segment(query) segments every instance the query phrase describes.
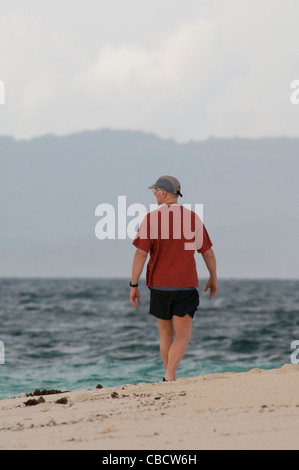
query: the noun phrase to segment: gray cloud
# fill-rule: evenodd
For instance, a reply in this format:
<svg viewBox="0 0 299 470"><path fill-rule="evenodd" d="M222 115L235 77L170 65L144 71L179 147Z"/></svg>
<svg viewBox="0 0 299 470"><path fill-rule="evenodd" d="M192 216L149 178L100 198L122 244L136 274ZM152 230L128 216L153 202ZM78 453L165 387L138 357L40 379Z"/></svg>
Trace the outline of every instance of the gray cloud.
<svg viewBox="0 0 299 470"><path fill-rule="evenodd" d="M58 134L103 127L144 130L181 141L204 139L211 136L224 137L294 136L298 135L298 119L299 107L290 104L290 83L298 77L298 63L295 51L299 5L295 0L277 1L262 0L185 2L161 1L142 2L132 1L93 1L65 3L54 1L46 7L37 1L29 0L25 5L20 1L5 2L0 22L1 78L6 84L7 103L1 110L1 134L12 135L19 138L26 138L51 132Z"/></svg>

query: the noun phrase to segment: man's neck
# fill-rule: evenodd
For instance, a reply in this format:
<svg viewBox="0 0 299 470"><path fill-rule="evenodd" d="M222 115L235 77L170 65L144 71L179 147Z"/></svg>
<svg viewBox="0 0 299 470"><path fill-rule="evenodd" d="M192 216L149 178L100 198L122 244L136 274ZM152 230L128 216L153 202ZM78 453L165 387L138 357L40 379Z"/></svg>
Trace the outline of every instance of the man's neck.
<svg viewBox="0 0 299 470"><path fill-rule="evenodd" d="M170 205L173 204L178 204L178 201L176 200L165 200L162 204Z"/></svg>
<svg viewBox="0 0 299 470"><path fill-rule="evenodd" d="M164 204L176 204L178 203L178 199L176 198L166 198L164 202Z"/></svg>

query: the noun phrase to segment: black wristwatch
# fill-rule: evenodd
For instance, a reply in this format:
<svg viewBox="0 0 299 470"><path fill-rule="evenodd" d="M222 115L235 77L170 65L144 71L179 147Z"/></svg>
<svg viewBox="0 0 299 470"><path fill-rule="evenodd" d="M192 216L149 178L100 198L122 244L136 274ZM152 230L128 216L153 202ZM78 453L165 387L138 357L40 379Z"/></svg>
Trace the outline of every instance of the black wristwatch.
<svg viewBox="0 0 299 470"><path fill-rule="evenodd" d="M138 283L136 284L132 284L132 282L131 282L128 284L132 287L138 287Z"/></svg>

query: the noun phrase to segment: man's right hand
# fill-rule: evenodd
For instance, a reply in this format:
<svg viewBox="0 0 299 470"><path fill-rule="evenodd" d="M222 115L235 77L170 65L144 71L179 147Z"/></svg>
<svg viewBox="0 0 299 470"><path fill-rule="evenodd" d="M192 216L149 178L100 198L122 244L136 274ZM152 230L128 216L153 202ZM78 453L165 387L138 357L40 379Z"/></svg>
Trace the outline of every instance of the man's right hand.
<svg viewBox="0 0 299 470"><path fill-rule="evenodd" d="M212 278L210 278L207 283L205 288L204 291L205 292L209 289L210 289L209 300L211 300L213 296L215 296L217 293L218 289L217 280Z"/></svg>

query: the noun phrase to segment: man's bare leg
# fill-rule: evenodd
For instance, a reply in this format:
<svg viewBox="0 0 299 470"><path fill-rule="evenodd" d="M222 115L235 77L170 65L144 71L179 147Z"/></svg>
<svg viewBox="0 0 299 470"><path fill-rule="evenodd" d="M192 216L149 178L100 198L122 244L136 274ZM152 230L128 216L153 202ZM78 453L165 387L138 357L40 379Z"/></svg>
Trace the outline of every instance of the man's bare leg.
<svg viewBox="0 0 299 470"><path fill-rule="evenodd" d="M172 381L176 380L176 371L187 349L189 342L191 338L192 324L192 318L188 313L183 317L174 316L175 328L175 338L169 348L166 370L165 379L168 381Z"/></svg>
<svg viewBox="0 0 299 470"><path fill-rule="evenodd" d="M166 372L168 364L168 359L169 351L174 339L174 335L173 320L166 320L158 319L159 330L160 334L160 350L165 369Z"/></svg>

